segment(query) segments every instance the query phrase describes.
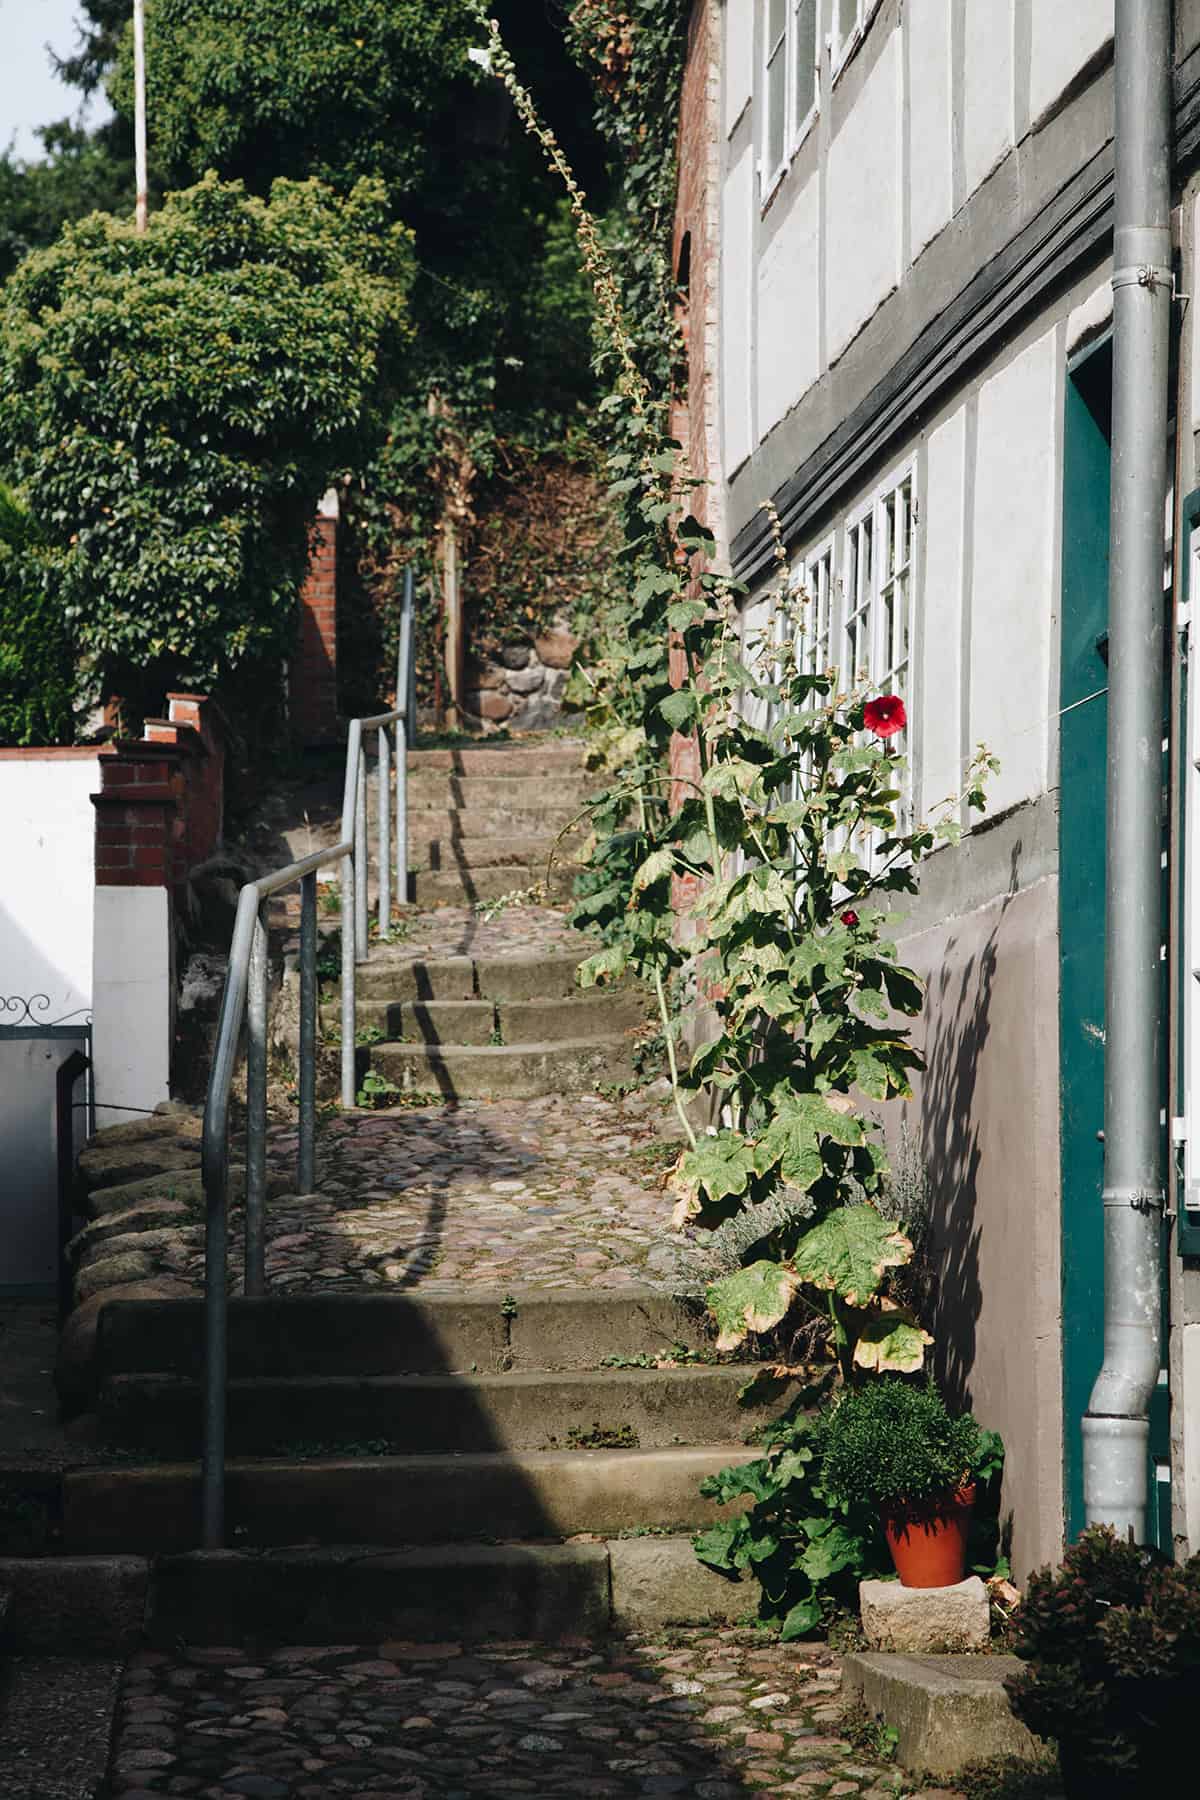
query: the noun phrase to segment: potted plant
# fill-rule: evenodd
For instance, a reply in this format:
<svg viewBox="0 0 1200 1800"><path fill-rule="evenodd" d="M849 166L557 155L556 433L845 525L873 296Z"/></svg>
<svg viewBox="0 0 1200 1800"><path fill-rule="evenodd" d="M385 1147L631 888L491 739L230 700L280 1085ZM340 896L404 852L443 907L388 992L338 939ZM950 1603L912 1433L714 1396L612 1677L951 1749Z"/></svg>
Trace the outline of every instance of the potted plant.
<svg viewBox="0 0 1200 1800"><path fill-rule="evenodd" d="M1122 1541L1109 1527L1092 1527L1066 1552L1060 1570L1044 1569L1031 1576L1024 1601L1015 1617L1014 1650L1025 1666L1005 1683L1015 1716L1034 1733L1057 1744L1064 1791L1069 1800L1132 1800L1176 1786L1194 1733L1197 1683L1200 1678L1200 1555L1177 1567L1157 1551Z"/></svg>
<svg viewBox="0 0 1200 1800"><path fill-rule="evenodd" d="M932 1383L917 1386L901 1378L882 1378L846 1392L822 1425L823 1478L828 1491L843 1500L869 1500L878 1510L901 1584L913 1588L953 1585L963 1580L969 1526L978 1482L989 1478L1000 1469L1004 1452L998 1435L982 1430L970 1414L952 1415Z"/></svg>

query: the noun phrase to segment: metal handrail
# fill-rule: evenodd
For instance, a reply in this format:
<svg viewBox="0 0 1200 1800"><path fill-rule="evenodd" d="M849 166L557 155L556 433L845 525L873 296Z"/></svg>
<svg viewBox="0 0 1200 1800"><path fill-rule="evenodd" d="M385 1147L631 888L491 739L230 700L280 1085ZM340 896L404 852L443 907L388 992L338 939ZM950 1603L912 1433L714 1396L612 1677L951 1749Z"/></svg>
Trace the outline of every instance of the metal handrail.
<svg viewBox="0 0 1200 1800"><path fill-rule="evenodd" d="M414 605L412 572L406 569L397 671L397 708L350 722L339 843L245 884L239 894L203 1119L201 1166L206 1211L204 1408L201 1482L202 1540L206 1548L220 1548L224 1540L228 1326L228 1146L230 1098L244 1024L247 1044L247 1095L244 1293L261 1298L265 1285L266 1116L269 966L266 904L270 897L299 883L301 889L298 1190L310 1194L315 1187L317 976L317 872L341 864L341 1101L347 1110L355 1105L356 965L367 960L369 859L366 818L365 733L377 730L379 762L379 917L381 937L390 925L392 845L389 727L395 727L396 880L400 902L407 900L407 753L410 727L415 715Z"/></svg>

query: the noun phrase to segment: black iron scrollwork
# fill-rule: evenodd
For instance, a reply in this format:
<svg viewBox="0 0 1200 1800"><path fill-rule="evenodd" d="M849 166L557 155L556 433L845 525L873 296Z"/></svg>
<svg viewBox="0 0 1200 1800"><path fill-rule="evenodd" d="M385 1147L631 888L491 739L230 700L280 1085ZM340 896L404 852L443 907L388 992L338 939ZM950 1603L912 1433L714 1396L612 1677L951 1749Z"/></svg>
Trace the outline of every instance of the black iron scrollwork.
<svg viewBox="0 0 1200 1800"><path fill-rule="evenodd" d="M15 1024L19 1026L27 1023L32 1026L48 1023L43 1018L35 1017L35 1013L41 1015L49 1011L51 1002L49 996L44 994L36 994L28 997L16 995L4 997L0 994L0 1014L17 1013Z"/></svg>

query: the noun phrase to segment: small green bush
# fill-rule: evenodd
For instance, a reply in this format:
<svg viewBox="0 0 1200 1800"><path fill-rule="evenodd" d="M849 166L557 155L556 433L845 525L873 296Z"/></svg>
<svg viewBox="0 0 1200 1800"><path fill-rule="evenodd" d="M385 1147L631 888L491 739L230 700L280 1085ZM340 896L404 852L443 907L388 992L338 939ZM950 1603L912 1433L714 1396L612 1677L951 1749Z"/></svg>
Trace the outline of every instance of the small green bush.
<svg viewBox="0 0 1200 1800"><path fill-rule="evenodd" d="M998 1468L1001 1450L996 1435L982 1431L970 1414L953 1416L933 1385L915 1386L899 1379L882 1379L846 1393L822 1424L824 1485L842 1500L863 1499L882 1510L903 1506L918 1507L947 1498L967 1481L985 1478Z"/></svg>
<svg viewBox="0 0 1200 1800"><path fill-rule="evenodd" d="M1177 1568L1156 1551L1121 1541L1109 1527L1093 1527L1067 1550L1060 1570L1045 1569L1033 1575L1015 1622L1014 1650L1027 1666L1006 1683L1014 1713L1034 1734L1057 1743L1067 1794L1095 1800L1130 1800L1168 1786L1193 1735L1194 1696L1200 1669L1200 1556Z"/></svg>

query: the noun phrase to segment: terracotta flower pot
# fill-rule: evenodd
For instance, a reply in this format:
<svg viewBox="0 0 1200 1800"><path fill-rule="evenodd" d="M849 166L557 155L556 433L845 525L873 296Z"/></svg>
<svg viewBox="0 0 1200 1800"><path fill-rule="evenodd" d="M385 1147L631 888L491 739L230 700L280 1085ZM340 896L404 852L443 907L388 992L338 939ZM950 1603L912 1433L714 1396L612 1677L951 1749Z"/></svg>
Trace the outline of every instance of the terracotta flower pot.
<svg viewBox="0 0 1200 1800"><path fill-rule="evenodd" d="M925 1588L954 1585L964 1579L968 1533L976 1489L973 1483L960 1488L957 1493L943 1502L908 1508L884 1515L885 1534L902 1587Z"/></svg>

